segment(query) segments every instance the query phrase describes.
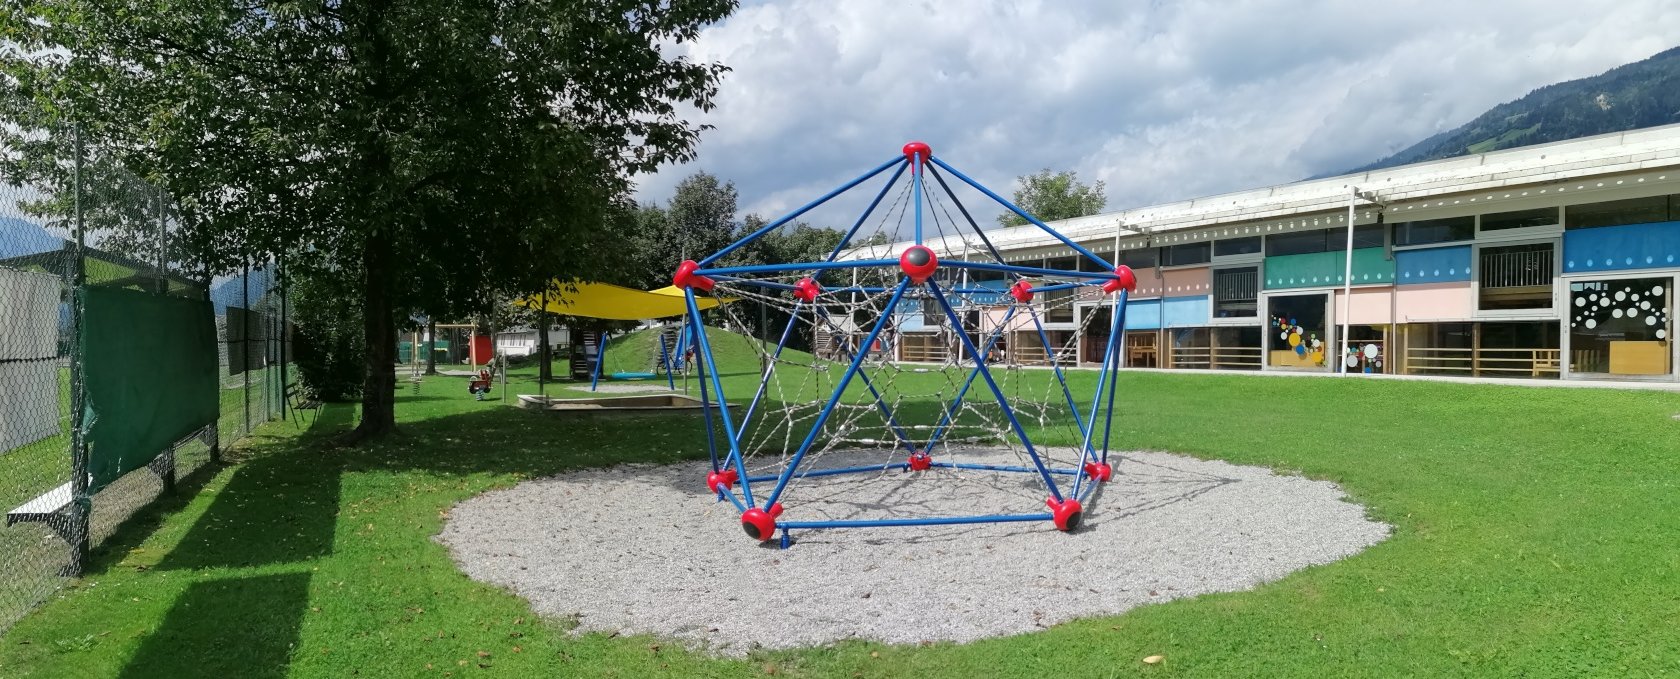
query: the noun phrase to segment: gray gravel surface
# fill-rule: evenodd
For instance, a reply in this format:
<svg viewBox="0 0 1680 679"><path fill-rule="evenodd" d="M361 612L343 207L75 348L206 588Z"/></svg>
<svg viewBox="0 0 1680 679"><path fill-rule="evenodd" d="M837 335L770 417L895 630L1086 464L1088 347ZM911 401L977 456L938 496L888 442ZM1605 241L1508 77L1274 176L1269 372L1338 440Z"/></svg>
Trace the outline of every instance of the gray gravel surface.
<svg viewBox="0 0 1680 679"><path fill-rule="evenodd" d="M468 576L505 587L530 600L541 615L578 620L578 631L648 633L728 656L753 650L820 645L856 638L898 643L970 640L1028 632L1076 618L1120 613L1136 606L1199 594L1247 589L1305 567L1340 560L1386 538L1389 526L1372 521L1334 485L1255 468L1153 452L1134 452L1119 460L1114 481L1100 489L1081 529L1064 535L1045 522L942 527L796 531L791 549L756 544L743 534L734 505L718 502L703 489L706 464L632 465L567 474L481 495L455 506L439 538ZM1044 512L1042 483L1032 474L934 470L917 474L894 472L796 481L783 498L787 520ZM829 454L823 467L883 461L880 451ZM1011 452L961 451L965 461L1015 464Z"/></svg>

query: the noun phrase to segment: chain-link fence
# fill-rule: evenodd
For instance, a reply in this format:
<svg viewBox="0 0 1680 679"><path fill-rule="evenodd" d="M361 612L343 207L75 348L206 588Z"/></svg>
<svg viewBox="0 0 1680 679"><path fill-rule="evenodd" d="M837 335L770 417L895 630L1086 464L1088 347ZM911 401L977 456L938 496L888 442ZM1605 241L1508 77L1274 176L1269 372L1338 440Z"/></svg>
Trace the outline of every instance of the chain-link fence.
<svg viewBox="0 0 1680 679"><path fill-rule="evenodd" d="M0 508L8 512L0 536L0 631L85 568L88 552L110 538L121 524L187 476L213 461L219 450L268 420L283 416L286 397L284 300L266 264L230 276L204 280L171 237L180 225L167 191L128 171L107 154L84 147L71 133L42 136L36 146L8 149L0 177Z"/></svg>

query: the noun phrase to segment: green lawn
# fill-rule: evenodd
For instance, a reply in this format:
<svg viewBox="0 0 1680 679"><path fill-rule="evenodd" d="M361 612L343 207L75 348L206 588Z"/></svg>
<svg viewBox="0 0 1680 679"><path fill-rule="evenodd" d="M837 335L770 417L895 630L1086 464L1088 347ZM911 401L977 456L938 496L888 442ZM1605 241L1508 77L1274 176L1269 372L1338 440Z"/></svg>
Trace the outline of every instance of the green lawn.
<svg viewBox="0 0 1680 679"><path fill-rule="evenodd" d="M690 654L656 639L567 634L565 620L539 620L521 599L463 577L433 540L453 503L487 490L566 470L629 461L663 462L706 455L692 419L570 420L470 400L463 378L434 377L398 391L402 435L359 449L330 448L327 436L352 424L353 406L330 406L308 431L273 423L229 452L234 461L184 481L185 493L125 529L96 558L92 573L0 637L0 677L686 676L938 677L1047 676L1644 676L1680 674L1680 423L1680 394L1346 379L1292 379L1234 375L1128 373L1122 377L1117 439L1125 447L1164 449L1293 471L1338 482L1396 532L1391 539L1345 561L1309 569L1251 592L1204 596L1059 626L1034 634L961 645L886 647L864 643L723 661ZM724 366L732 396L754 380L755 363ZM516 371L514 393L535 391L528 375ZM1161 665L1145 666L1141 657L1164 654Z"/></svg>

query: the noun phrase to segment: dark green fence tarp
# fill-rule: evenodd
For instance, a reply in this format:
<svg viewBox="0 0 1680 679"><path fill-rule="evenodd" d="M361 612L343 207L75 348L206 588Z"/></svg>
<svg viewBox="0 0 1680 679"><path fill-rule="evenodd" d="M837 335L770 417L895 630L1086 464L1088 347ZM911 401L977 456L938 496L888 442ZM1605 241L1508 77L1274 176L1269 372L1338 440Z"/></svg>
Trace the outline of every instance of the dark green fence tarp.
<svg viewBox="0 0 1680 679"><path fill-rule="evenodd" d="M129 290L93 287L78 291L84 308L80 332L80 360L83 366L85 402L89 423L85 436L93 491L150 462L172 444L218 421L217 341L212 304L206 300L192 300Z"/></svg>

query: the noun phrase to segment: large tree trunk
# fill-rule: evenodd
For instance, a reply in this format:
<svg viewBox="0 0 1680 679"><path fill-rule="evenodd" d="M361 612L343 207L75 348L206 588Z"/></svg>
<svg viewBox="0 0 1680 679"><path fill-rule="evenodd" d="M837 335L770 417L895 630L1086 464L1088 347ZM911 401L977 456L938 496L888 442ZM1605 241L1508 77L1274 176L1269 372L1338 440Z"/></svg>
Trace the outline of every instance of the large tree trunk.
<svg viewBox="0 0 1680 679"><path fill-rule="evenodd" d="M391 249L387 239L376 233L370 235L364 247L363 257L364 275L364 331L366 370L363 392L361 422L350 438L356 442L394 432L394 410L396 330L388 280Z"/></svg>
<svg viewBox="0 0 1680 679"><path fill-rule="evenodd" d="M427 328L427 338L426 343L427 349L424 375L431 376L438 374L435 365L435 357L436 327L435 320L428 319Z"/></svg>
<svg viewBox="0 0 1680 679"><path fill-rule="evenodd" d="M538 327L539 351L539 383L547 383L553 381L551 359L551 349L549 333L549 321L547 311L539 312Z"/></svg>

